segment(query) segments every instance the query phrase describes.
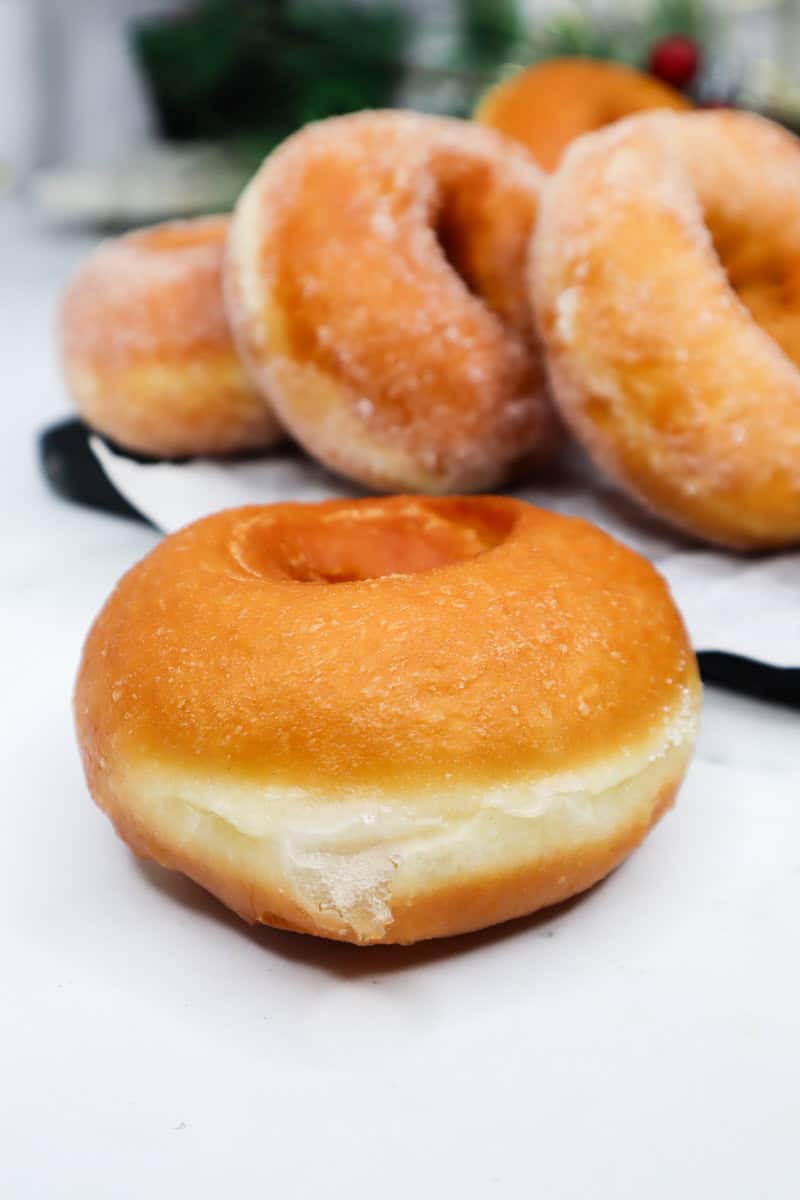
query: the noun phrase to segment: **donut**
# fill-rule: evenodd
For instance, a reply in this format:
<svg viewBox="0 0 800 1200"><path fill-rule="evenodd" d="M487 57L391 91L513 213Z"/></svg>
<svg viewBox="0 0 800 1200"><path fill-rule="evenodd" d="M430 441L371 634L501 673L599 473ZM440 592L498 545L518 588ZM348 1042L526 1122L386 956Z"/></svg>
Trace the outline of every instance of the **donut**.
<svg viewBox="0 0 800 1200"><path fill-rule="evenodd" d="M590 524L501 497L409 497L247 507L216 514L170 536L123 578L93 626L85 646L74 696L77 730L90 791L135 853L190 876L246 920L355 943L410 942L482 928L570 897L604 877L634 848L671 802L686 767L696 732L699 692L696 664L665 582L648 562Z"/></svg>
<svg viewBox="0 0 800 1200"><path fill-rule="evenodd" d="M291 137L269 157L241 198L232 222L225 276L228 309L239 350L253 380L295 438L328 467L375 490L441 493L490 489L533 462L550 456L557 441L557 424L544 389L544 373L526 287L525 263L538 202L540 174L521 149L467 122L403 112L368 112L322 121Z"/></svg>
<svg viewBox="0 0 800 1200"><path fill-rule="evenodd" d="M764 118L739 112L715 111L689 114L648 114L583 138L569 150L544 199L532 269L534 295L548 356L552 386L563 417L595 462L626 492L689 535L734 549L769 549L800 540L800 142Z"/></svg>
<svg viewBox="0 0 800 1200"><path fill-rule="evenodd" d="M480 99L474 119L522 143L546 172L555 170L567 145L578 136L600 128L641 110L656 109L686 110L693 106L680 92L652 77L622 64L577 57L548 60L526 69L495 85Z"/></svg>
<svg viewBox="0 0 800 1200"><path fill-rule="evenodd" d="M220 216L164 224L104 242L81 267L64 296L60 317L63 364L68 387L80 414L90 426L128 450L159 457L224 454L269 446L282 436L275 417L244 374L235 351L223 305L221 277L228 218Z"/></svg>

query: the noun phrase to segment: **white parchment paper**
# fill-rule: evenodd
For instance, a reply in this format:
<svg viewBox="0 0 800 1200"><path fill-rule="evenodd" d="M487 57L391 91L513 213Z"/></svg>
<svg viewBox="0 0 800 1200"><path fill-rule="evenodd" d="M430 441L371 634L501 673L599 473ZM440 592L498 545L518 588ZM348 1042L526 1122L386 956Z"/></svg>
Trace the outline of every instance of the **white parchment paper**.
<svg viewBox="0 0 800 1200"><path fill-rule="evenodd" d="M514 496L557 511L591 520L652 560L669 582L697 651L715 651L738 655L778 667L800 668L800 551L760 556L743 556L702 547L671 533L594 477L583 463L569 463L556 479L515 489ZM333 476L291 448L268 457L246 461L195 460L182 464L166 463L142 464L115 453L95 436L90 443L108 478L135 508L166 533L210 513L232 506L290 500L309 501L359 494L357 487Z"/></svg>

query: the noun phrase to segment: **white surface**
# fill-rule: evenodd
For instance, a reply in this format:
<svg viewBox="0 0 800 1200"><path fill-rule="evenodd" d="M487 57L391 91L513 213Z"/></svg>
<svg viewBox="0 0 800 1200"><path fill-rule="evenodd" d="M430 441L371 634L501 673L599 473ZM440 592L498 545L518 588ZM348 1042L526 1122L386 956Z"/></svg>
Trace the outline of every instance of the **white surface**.
<svg viewBox="0 0 800 1200"><path fill-rule="evenodd" d="M52 300L82 244L34 237L16 211L0 209L3 405L0 524L3 564L0 920L0 1196L13 1200L268 1196L291 1200L318 1196L392 1200L401 1196L565 1200L795 1200L799 1190L797 1073L800 1067L797 932L800 903L800 715L709 691L700 753L676 808L637 854L604 885L561 911L470 937L410 950L359 950L242 926L191 884L135 863L88 800L71 734L69 695L82 636L117 576L156 541L147 529L69 506L51 497L35 475L34 430L64 408L50 352Z"/></svg>
<svg viewBox="0 0 800 1200"><path fill-rule="evenodd" d="M36 14L29 0L0 0L0 191L12 179L22 178L34 162L41 115L38 74L40 65L36 35Z"/></svg>

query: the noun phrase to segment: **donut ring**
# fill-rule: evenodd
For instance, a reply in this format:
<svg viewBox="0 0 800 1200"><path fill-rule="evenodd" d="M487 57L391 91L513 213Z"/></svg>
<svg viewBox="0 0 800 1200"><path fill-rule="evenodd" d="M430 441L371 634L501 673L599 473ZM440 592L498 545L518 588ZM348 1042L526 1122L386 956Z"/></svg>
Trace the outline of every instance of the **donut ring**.
<svg viewBox="0 0 800 1200"><path fill-rule="evenodd" d="M795 138L761 117L732 111L682 115L645 115L579 141L550 184L537 236L533 288L549 357L551 380L563 416L591 456L621 487L673 524L699 537L735 548L770 548L800 539L800 145Z"/></svg>
<svg viewBox="0 0 800 1200"><path fill-rule="evenodd" d="M576 138L642 110L655 109L689 110L694 106L680 92L652 77L622 64L577 57L548 60L518 73L491 88L481 99L475 113L475 119L522 143L546 172L555 171L567 145Z"/></svg>
<svg viewBox="0 0 800 1200"><path fill-rule="evenodd" d="M223 454L268 446L281 438L281 431L267 405L247 381L236 355L222 302L221 275L228 218L212 217L164 224L105 242L93 253L75 277L64 298L61 313L62 354L67 383L81 416L98 431L130 450L159 457Z"/></svg>
<svg viewBox="0 0 800 1200"><path fill-rule="evenodd" d="M166 539L121 581L88 635L74 700L78 733L90 790L134 852L189 875L247 920L359 943L408 942L480 928L552 904L591 886L626 856L671 802L692 750L699 698L696 664L666 585L649 563L590 524L499 497L434 499L398 498L250 507L211 516Z"/></svg>
<svg viewBox="0 0 800 1200"><path fill-rule="evenodd" d="M525 155L493 133L465 122L401 112L368 112L322 121L291 137L269 158L241 198L232 223L226 274L226 298L239 350L255 384L270 401L287 429L318 459L343 475L377 489L441 493L494 487L529 459L548 457L556 443L556 422L544 389L544 373L525 284L525 262L538 202L540 173Z"/></svg>

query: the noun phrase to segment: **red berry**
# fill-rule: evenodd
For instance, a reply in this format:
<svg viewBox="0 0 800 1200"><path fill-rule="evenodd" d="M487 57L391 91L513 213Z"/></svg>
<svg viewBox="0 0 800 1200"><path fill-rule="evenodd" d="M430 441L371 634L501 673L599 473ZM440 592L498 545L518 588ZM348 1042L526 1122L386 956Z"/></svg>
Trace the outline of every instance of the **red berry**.
<svg viewBox="0 0 800 1200"><path fill-rule="evenodd" d="M652 75L677 88L685 87L693 80L701 65L701 49L692 38L680 35L672 35L662 39L653 46L649 58L649 69Z"/></svg>

